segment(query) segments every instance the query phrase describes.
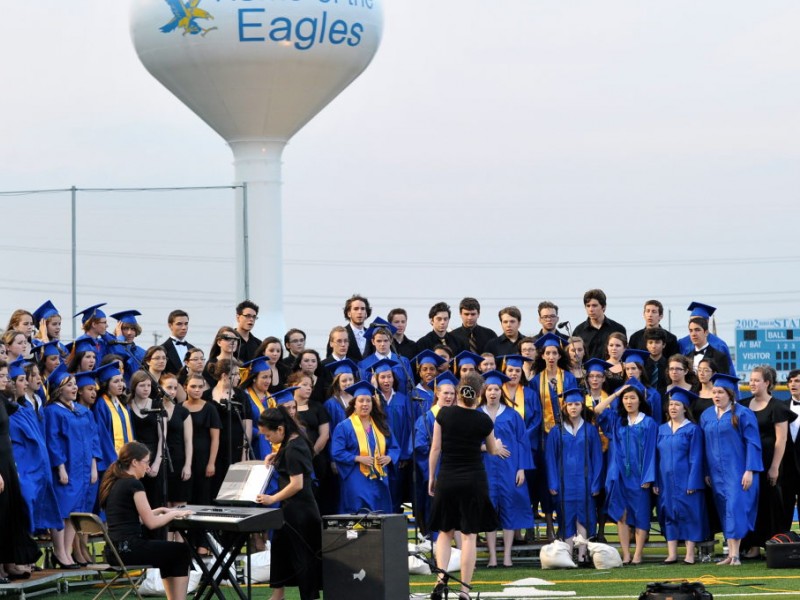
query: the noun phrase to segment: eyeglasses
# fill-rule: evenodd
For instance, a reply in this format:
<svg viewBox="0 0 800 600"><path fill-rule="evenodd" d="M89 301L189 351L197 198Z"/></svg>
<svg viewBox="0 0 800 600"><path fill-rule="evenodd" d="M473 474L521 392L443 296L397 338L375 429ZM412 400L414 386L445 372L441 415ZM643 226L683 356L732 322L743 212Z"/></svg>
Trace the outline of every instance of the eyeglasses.
<svg viewBox="0 0 800 600"><path fill-rule="evenodd" d="M712 369L708 368L698 368L697 371L697 373L702 373L704 374L713 372Z"/></svg>
<svg viewBox="0 0 800 600"><path fill-rule="evenodd" d="M258 320L258 318L257 314L253 314L239 314L244 318L250 320Z"/></svg>
<svg viewBox="0 0 800 600"><path fill-rule="evenodd" d="M558 317L557 313L556 315L541 315L540 318L547 320L554 320L558 318Z"/></svg>

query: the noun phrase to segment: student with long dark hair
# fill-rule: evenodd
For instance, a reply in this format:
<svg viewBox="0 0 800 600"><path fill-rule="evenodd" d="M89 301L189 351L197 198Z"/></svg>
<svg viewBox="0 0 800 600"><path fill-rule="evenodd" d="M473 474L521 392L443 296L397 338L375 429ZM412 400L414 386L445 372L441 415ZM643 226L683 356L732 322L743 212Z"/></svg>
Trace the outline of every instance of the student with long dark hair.
<svg viewBox="0 0 800 600"><path fill-rule="evenodd" d="M301 600L312 600L319 597L322 569L321 552L321 517L313 494L311 481L313 470L312 463L313 449L310 441L305 435L296 419L291 416L284 407L268 408L259 417L259 430L270 443L279 447L278 451L269 454L264 460L275 467L279 490L274 494L259 495L256 502L268 506L280 502L284 518L284 526L272 533L270 585L273 590L272 600L281 600L284 596L284 588L288 586L298 586Z"/></svg>
<svg viewBox="0 0 800 600"><path fill-rule="evenodd" d="M151 509L141 480L150 468L150 452L146 445L136 442L129 442L121 447L116 461L108 468L100 485L100 505L105 508L109 535L125 564L147 564L160 569L167 600L186 600L189 570L191 562L188 547L185 543L146 539L143 534L142 525L152 530L164 527L175 519L190 515L191 511L163 507ZM113 554L106 549L106 557L109 562L115 561Z"/></svg>

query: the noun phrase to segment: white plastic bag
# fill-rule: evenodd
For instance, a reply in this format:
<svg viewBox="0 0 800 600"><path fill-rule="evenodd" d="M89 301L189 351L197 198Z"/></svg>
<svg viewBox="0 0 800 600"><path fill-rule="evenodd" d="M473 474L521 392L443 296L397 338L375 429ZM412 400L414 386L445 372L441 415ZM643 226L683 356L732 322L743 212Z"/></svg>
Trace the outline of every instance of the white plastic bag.
<svg viewBox="0 0 800 600"><path fill-rule="evenodd" d="M250 556L251 583L264 583L269 582L270 574L271 555L268 543L265 551L253 553ZM243 562L243 578L244 584L247 584L247 576L248 572L247 557L245 556Z"/></svg>
<svg viewBox="0 0 800 600"><path fill-rule="evenodd" d="M567 568L577 568L577 565L573 562L570 547L567 543L560 540L555 541L542 547L539 556L542 569Z"/></svg>
<svg viewBox="0 0 800 600"><path fill-rule="evenodd" d="M138 588L139 592L142 596L165 596L165 590L159 569L150 568L146 570L146 576ZM189 573L188 593L193 593L197 588L201 579L202 573L197 566L193 564L192 569Z"/></svg>
<svg viewBox="0 0 800 600"><path fill-rule="evenodd" d="M576 545L581 544L586 545L590 556L596 569L606 569L622 567L622 559L617 549L609 545L597 542L590 542L578 534L572 539Z"/></svg>

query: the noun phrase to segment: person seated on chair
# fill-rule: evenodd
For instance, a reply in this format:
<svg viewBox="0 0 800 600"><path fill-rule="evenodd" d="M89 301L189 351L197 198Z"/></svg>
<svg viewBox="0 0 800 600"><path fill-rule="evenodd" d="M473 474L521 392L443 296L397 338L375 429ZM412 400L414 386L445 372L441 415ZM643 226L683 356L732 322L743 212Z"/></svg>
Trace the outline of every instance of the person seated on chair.
<svg viewBox="0 0 800 600"><path fill-rule="evenodd" d="M105 507L109 536L117 549L121 560L127 565L149 565L160 569L167 600L186 600L191 560L188 547L185 543L144 539L141 524L152 530L165 526L173 520L191 514L191 510L181 510L163 507L153 510L150 506L141 480L150 468L150 452L146 445L136 442L130 442L121 447L118 456L105 473L99 492L101 506ZM106 557L110 564L116 563L113 554L106 547Z"/></svg>

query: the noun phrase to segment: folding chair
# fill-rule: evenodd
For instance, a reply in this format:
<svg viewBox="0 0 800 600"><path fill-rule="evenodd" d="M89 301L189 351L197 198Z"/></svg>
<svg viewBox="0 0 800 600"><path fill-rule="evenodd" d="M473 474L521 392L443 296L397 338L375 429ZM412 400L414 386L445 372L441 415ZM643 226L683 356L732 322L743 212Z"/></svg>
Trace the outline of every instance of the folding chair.
<svg viewBox="0 0 800 600"><path fill-rule="evenodd" d="M115 545L110 538L106 524L94 513L80 513L76 512L70 514L70 520L77 533L90 535L102 535L106 546L118 564L109 564L107 571L114 572L114 577L109 580L104 579L104 584L101 590L96 594L92 600L96 600L107 591L113 599L117 600L111 587L119 580L127 580L129 588L118 600L123 600L130 594L134 593L138 600L144 600L137 589L145 577L147 568L153 568L152 565L125 565L121 558ZM131 571L142 571L137 577L131 576Z"/></svg>

